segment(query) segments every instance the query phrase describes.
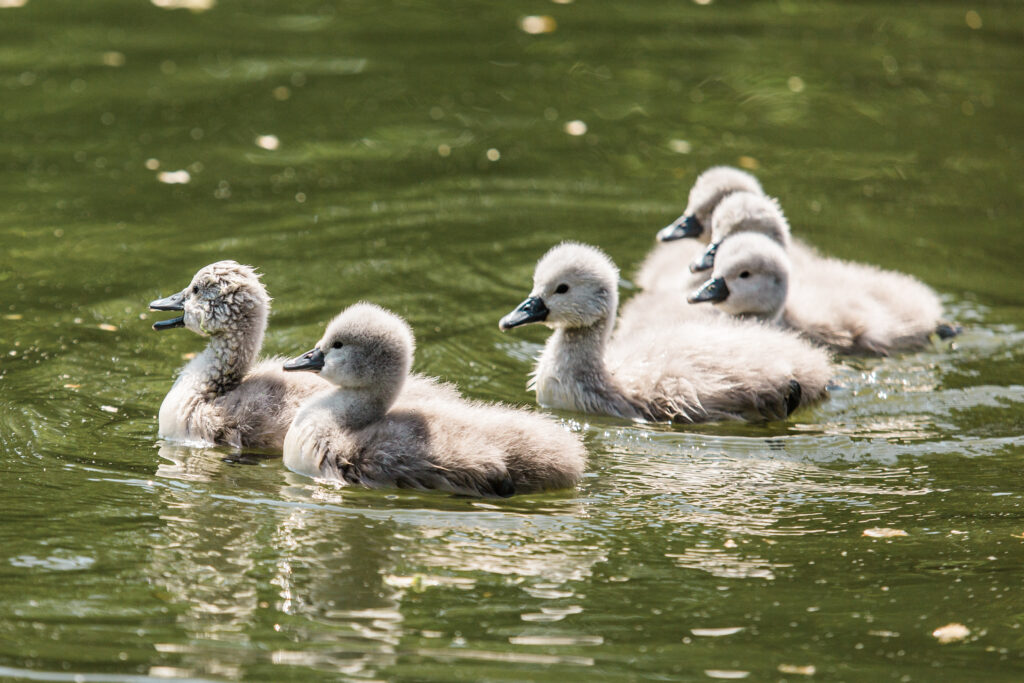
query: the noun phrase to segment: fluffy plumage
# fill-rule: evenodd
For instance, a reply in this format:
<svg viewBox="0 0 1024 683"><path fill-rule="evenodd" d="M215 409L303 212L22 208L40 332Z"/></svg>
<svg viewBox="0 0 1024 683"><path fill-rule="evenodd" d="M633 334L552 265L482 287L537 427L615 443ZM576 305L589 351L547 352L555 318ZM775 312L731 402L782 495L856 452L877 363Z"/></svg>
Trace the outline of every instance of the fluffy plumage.
<svg viewBox="0 0 1024 683"><path fill-rule="evenodd" d="M554 330L539 358L529 386L536 391L539 404L551 407L641 420L695 422L736 419L757 421L783 419L798 407L822 400L833 369L826 353L807 344L791 333L725 317L650 327L612 338L617 302L618 271L606 254L591 246L565 242L548 251L537 264L531 296L498 324L503 329L539 321Z"/></svg>
<svg viewBox="0 0 1024 683"><path fill-rule="evenodd" d="M790 227L775 200L748 193L737 193L723 200L713 216L713 247L717 246L713 261L717 275L736 268L736 259L750 260L772 252L763 242L745 242L728 249L727 265L719 269L718 264L731 241L752 233L766 236L788 251L791 272L782 322L816 342L846 354L888 355L896 351L918 349L928 345L932 334L950 326L942 321L941 303L934 291L913 277L863 264L823 257L790 238ZM722 310L749 308L752 293L719 303ZM776 253L762 265L778 276L783 268Z"/></svg>
<svg viewBox="0 0 1024 683"><path fill-rule="evenodd" d="M753 175L732 167L716 166L706 170L697 177L689 193L687 207L682 215L659 232L659 241L648 254L634 278L635 283L644 290L660 290L689 291L704 279L690 273L686 267L702 253L711 238L712 214L719 203L731 193L744 191L762 194L761 186ZM624 309L623 316L628 314Z"/></svg>
<svg viewBox="0 0 1024 683"><path fill-rule="evenodd" d="M501 405L465 400L451 387L409 373L415 344L412 331L403 319L373 304L361 303L349 307L332 321L315 349L304 356L312 366L322 362L318 373L336 389L311 401L300 410L285 440L284 463L296 472L374 488L393 487L439 490L473 496L500 496L573 486L580 479L585 463L585 452L579 438L548 417ZM292 362L302 366L302 358Z"/></svg>
<svg viewBox="0 0 1024 683"><path fill-rule="evenodd" d="M184 367L161 405L159 416L159 435L165 439L227 445L237 448L281 449L285 434L298 407L305 399L329 388L327 383L314 376L287 376L282 372L280 358L256 362L266 328L270 299L256 272L250 267L231 261L219 261L198 271L189 285L179 293L151 303L158 310L181 310L182 318L155 324L155 329L183 326L210 339L207 347Z"/></svg>

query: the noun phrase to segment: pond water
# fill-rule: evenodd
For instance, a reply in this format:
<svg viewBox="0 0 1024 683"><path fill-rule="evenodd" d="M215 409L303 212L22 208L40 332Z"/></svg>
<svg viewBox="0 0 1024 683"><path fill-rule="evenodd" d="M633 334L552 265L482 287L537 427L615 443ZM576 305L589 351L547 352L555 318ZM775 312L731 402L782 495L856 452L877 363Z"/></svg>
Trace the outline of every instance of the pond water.
<svg viewBox="0 0 1024 683"><path fill-rule="evenodd" d="M899 680L1019 680L1024 674L1024 279L1021 274L1024 142L1024 12L1013 2L613 2L609 0L188 2L0 0L0 679L56 681L241 680ZM177 370L204 342L186 331L153 333L146 303L182 288L200 266L227 257L258 266L275 301L265 352L292 355L311 347L330 316L357 299L369 299L405 315L418 334L417 369L456 382L470 396L533 406L525 376L547 333L533 328L502 334L495 323L527 293L535 259L561 238L599 244L631 278L658 229L679 213L696 173L718 162L749 167L782 202L797 234L828 253L908 271L937 289L965 332L956 341L892 360L844 360L831 400L780 425L665 427L563 413L592 454L587 476L576 491L490 502L423 493L343 489L290 474L277 458L235 457L227 449L191 449L159 441L155 413ZM945 644L933 632L952 623L966 628ZM864 535L870 529L897 529L906 535Z"/></svg>

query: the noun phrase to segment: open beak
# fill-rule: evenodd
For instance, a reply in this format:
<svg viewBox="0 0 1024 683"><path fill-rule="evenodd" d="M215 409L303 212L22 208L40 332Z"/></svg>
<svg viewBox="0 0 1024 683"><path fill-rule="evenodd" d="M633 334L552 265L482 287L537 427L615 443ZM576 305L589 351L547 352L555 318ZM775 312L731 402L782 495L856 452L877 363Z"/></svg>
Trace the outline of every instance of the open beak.
<svg viewBox="0 0 1024 683"><path fill-rule="evenodd" d="M319 372L324 366L324 354L319 348L315 348L298 357L288 361L282 366L285 371L306 371Z"/></svg>
<svg viewBox="0 0 1024 683"><path fill-rule="evenodd" d="M686 238L693 238L698 237L703 233L704 229L699 220L693 215L686 215L673 223L660 230L657 235L657 239L662 242L666 242Z"/></svg>
<svg viewBox="0 0 1024 683"><path fill-rule="evenodd" d="M699 258L690 264L690 271L694 273L706 271L713 268L715 256L719 247L720 243L714 243L709 246Z"/></svg>
<svg viewBox="0 0 1024 683"><path fill-rule="evenodd" d="M721 302L728 298L730 293L727 285L725 279L720 277L708 280L697 290L690 295L687 299L688 303L713 302Z"/></svg>
<svg viewBox="0 0 1024 683"><path fill-rule="evenodd" d="M186 290L168 297L152 301L149 305L150 310L161 311L183 311ZM175 328L184 326L184 315L172 319L155 322L152 327L156 331Z"/></svg>
<svg viewBox="0 0 1024 683"><path fill-rule="evenodd" d="M499 328L503 331L526 324L543 321L547 318L549 311L544 302L540 297L532 296L525 300L514 310L502 318L499 322Z"/></svg>

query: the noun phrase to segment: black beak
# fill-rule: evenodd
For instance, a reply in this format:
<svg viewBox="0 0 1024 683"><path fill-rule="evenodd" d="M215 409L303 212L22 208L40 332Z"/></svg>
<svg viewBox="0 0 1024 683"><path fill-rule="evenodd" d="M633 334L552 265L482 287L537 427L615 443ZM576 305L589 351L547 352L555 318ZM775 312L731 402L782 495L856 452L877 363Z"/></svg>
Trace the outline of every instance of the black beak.
<svg viewBox="0 0 1024 683"><path fill-rule="evenodd" d="M688 215L660 230L657 235L658 241L665 242L686 238L693 238L698 237L703 233L704 229L699 220L693 215Z"/></svg>
<svg viewBox="0 0 1024 683"><path fill-rule="evenodd" d="M183 291L171 296L150 302L149 306L150 310L165 311L184 311L184 305L185 291ZM153 330L158 330L170 329L184 326L184 316L180 316L169 320L155 322L152 326Z"/></svg>
<svg viewBox="0 0 1024 683"><path fill-rule="evenodd" d="M688 303L713 302L721 302L728 298L730 293L725 280L722 278L714 278L707 281L697 290L690 295L687 299Z"/></svg>
<svg viewBox="0 0 1024 683"><path fill-rule="evenodd" d="M699 258L690 264L690 271L694 273L701 272L711 269L714 264L714 259L721 242L711 244Z"/></svg>
<svg viewBox="0 0 1024 683"><path fill-rule="evenodd" d="M298 357L286 362L283 366L284 371L306 371L319 372L324 366L324 354L319 348L315 348Z"/></svg>
<svg viewBox="0 0 1024 683"><path fill-rule="evenodd" d="M504 331L519 326L530 323L543 321L547 318L549 311L544 302L540 297L531 296L525 300L514 310L502 318L499 322L499 328Z"/></svg>

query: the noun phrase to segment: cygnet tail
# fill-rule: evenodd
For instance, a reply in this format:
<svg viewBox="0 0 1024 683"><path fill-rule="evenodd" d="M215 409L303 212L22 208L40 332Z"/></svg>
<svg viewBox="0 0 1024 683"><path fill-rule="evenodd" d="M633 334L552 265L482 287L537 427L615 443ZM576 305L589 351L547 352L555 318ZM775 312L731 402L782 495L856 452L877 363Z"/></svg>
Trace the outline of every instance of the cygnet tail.
<svg viewBox="0 0 1024 683"><path fill-rule="evenodd" d="M950 339L957 336L962 333L963 327L955 322L947 321L940 321L935 330L936 335L942 340Z"/></svg>

